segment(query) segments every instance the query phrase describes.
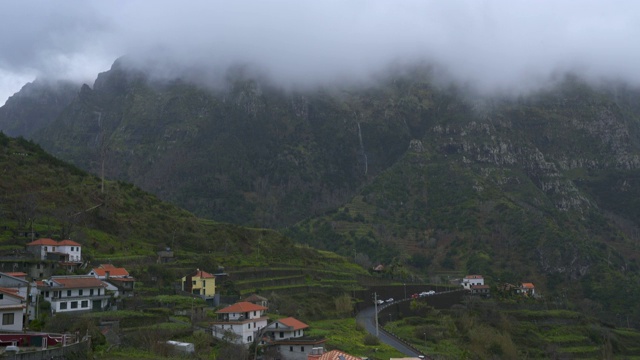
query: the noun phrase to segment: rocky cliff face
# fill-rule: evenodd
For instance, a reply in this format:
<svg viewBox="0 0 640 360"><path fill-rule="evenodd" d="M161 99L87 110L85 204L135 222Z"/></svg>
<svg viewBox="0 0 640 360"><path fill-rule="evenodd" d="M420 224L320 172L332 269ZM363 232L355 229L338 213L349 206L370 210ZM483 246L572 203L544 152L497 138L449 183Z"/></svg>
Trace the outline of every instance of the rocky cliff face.
<svg viewBox="0 0 640 360"><path fill-rule="evenodd" d="M55 117L32 136L50 152L95 173L126 180L205 217L222 221L271 227L289 227L289 235L301 241L347 254L361 254L361 260L418 266L434 271L451 270L478 272L513 282L527 278L552 291L561 284L581 282L596 272L613 271L609 284L637 280L638 238L640 218L640 96L637 90L617 85L595 87L572 76L548 89L514 99L485 98L433 83L428 70L416 69L387 77L365 87L323 89L301 92L285 91L265 81L234 73L224 85L210 90L181 80L157 81L116 63L110 71L99 75L92 89L85 85L65 108L50 108ZM13 104L13 110L2 109L0 124L21 122ZM588 289L597 297L606 297L606 287Z"/></svg>

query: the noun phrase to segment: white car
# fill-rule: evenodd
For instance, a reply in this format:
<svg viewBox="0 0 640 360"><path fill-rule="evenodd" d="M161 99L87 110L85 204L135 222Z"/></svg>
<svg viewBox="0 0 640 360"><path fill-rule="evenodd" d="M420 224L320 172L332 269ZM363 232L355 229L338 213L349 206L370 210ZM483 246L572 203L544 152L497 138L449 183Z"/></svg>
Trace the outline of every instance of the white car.
<svg viewBox="0 0 640 360"><path fill-rule="evenodd" d="M421 297L428 296L429 294L430 293L425 291L423 292L422 292L418 295Z"/></svg>
<svg viewBox="0 0 640 360"><path fill-rule="evenodd" d="M395 300L392 298L390 298L386 300L387 303L391 303Z"/></svg>
<svg viewBox="0 0 640 360"><path fill-rule="evenodd" d="M427 294L429 295L433 295L437 293L433 290L429 291Z"/></svg>
<svg viewBox="0 0 640 360"><path fill-rule="evenodd" d="M385 301L383 300L377 300L377 304L380 305L385 303Z"/></svg>

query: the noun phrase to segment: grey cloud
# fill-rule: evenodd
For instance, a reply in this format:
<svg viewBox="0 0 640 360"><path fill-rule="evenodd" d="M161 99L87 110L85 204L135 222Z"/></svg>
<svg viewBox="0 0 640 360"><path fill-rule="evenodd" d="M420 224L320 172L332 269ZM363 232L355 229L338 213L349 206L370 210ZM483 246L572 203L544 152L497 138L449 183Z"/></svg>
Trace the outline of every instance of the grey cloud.
<svg viewBox="0 0 640 360"><path fill-rule="evenodd" d="M210 72L219 71L236 62L252 64L269 72L271 78L286 84L309 84L347 78L361 79L395 61L432 61L446 67L456 80L474 83L481 89L503 89L542 84L551 74L566 71L578 71L591 78L617 78L640 84L640 48L636 41L640 37L639 2L626 0L612 2L589 0L579 2L566 0L518 1L436 1L422 0L388 1L384 0L320 1L281 0L277 1L122 1L73 1L57 2L35 1L1 3L0 12L12 14L9 21L0 25L0 78L0 87L12 76L55 74L81 79L105 70L114 59L126 53L143 64L146 59L166 59L168 64L191 66L207 66Z"/></svg>

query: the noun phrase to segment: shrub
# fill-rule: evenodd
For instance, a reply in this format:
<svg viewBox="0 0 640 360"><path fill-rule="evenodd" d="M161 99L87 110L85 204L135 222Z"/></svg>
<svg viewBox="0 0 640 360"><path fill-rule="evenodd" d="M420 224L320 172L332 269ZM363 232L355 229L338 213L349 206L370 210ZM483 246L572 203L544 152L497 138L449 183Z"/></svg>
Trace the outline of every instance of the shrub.
<svg viewBox="0 0 640 360"><path fill-rule="evenodd" d="M375 335L371 334L366 334L364 338L364 344L368 346L372 346L379 345L380 343L380 341Z"/></svg>

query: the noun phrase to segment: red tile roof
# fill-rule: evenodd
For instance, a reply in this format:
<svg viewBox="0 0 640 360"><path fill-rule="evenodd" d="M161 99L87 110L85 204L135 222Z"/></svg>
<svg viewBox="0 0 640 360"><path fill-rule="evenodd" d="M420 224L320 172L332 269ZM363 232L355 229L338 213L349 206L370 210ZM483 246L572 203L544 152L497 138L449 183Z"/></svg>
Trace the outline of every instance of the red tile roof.
<svg viewBox="0 0 640 360"><path fill-rule="evenodd" d="M522 283L522 288L529 289L534 289L535 287L533 283Z"/></svg>
<svg viewBox="0 0 640 360"><path fill-rule="evenodd" d="M8 288L0 287L0 292L4 294L5 294L24 300L24 297L18 295L19 290L14 288Z"/></svg>
<svg viewBox="0 0 640 360"><path fill-rule="evenodd" d="M232 305L217 311L216 313L241 313L253 311L267 310L268 308L262 306L247 302L239 302Z"/></svg>
<svg viewBox="0 0 640 360"><path fill-rule="evenodd" d="M208 273L199 269L197 269L195 273L190 276L193 277L199 277L204 279L207 278L215 278L215 275Z"/></svg>
<svg viewBox="0 0 640 360"><path fill-rule="evenodd" d="M58 242L52 239L48 238L42 238L37 240L36 240L27 244L27 246L39 246L43 245L56 246L58 245Z"/></svg>
<svg viewBox="0 0 640 360"><path fill-rule="evenodd" d="M70 240L63 240L58 243L59 246L80 246L82 245L74 241Z"/></svg>
<svg viewBox="0 0 640 360"><path fill-rule="evenodd" d="M27 274L23 272L8 272L4 274L6 274L10 276L18 278L22 278L27 276Z"/></svg>
<svg viewBox="0 0 640 360"><path fill-rule="evenodd" d="M53 281L61 285L66 288L80 288L101 287L105 287L104 283L100 280L92 276L82 276L74 277L68 276L70 277L54 277L50 279Z"/></svg>
<svg viewBox="0 0 640 360"><path fill-rule="evenodd" d="M288 327L292 327L294 329L292 330L297 330L304 329L309 327L308 325L292 317L287 317L289 318L285 318L277 320L279 322L283 324Z"/></svg>

